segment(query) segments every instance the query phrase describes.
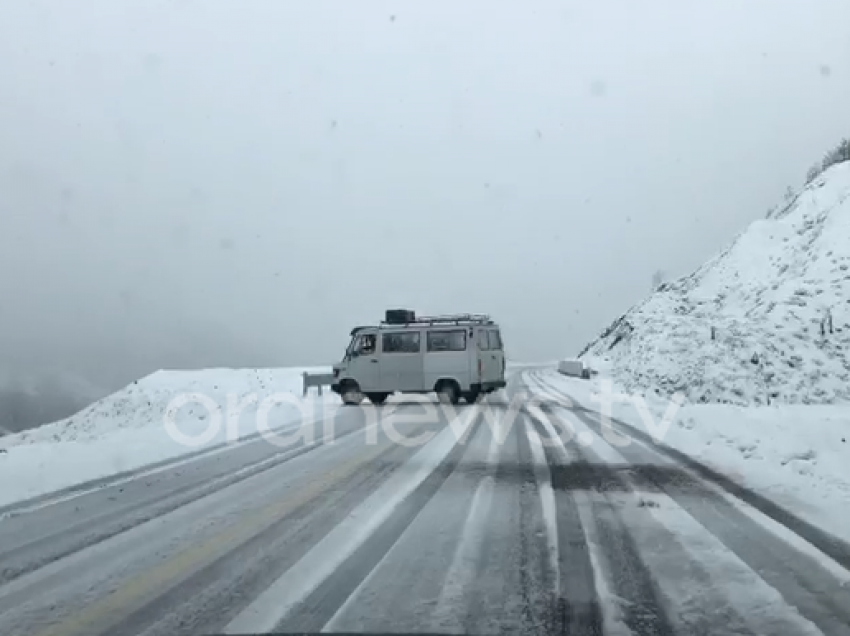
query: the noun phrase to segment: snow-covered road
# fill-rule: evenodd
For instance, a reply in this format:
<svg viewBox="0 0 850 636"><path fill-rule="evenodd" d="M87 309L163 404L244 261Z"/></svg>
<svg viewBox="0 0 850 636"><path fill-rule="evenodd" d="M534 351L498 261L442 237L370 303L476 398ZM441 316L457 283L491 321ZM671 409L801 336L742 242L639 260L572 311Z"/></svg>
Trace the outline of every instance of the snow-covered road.
<svg viewBox="0 0 850 636"><path fill-rule="evenodd" d="M619 634L850 634L850 574L840 566L846 545L832 545L833 560L766 514L697 474L689 465L618 426L616 443L591 410L565 407L548 372L531 370L514 375L506 394L475 406L459 406L453 420L417 421L420 405L402 403L337 410L335 442L281 448L262 439L0 518L0 632L6 636L144 635L319 631ZM427 444L400 445L383 424L389 418L405 438L433 432ZM566 420L577 435L567 442L555 436ZM536 408L517 396L529 393L544 396Z"/></svg>

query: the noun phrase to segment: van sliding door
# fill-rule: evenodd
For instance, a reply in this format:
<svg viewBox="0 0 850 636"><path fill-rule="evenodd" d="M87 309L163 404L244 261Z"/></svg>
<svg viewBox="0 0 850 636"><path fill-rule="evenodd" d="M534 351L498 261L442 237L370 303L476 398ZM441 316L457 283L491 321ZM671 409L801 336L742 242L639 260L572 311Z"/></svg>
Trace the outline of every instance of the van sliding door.
<svg viewBox="0 0 850 636"><path fill-rule="evenodd" d="M382 332L382 351L380 359L380 379L381 391L407 391L412 392L425 390L423 378L423 359L421 337L420 331Z"/></svg>
<svg viewBox="0 0 850 636"><path fill-rule="evenodd" d="M469 335L471 329L454 327L456 328L432 329L427 331L426 342L426 352L424 356L424 371L426 388L432 390L439 379L453 379L457 381L462 391L468 391L470 383L470 356L466 348L474 350L474 342Z"/></svg>

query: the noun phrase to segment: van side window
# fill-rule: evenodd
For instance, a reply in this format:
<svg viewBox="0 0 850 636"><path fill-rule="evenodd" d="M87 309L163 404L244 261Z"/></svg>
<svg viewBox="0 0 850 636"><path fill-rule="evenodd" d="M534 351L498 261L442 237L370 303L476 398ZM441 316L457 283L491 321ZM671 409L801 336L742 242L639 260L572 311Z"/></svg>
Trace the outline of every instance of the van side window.
<svg viewBox="0 0 850 636"><path fill-rule="evenodd" d="M479 337L479 349L485 351L489 350L490 348L488 336L488 331L482 329L478 331Z"/></svg>
<svg viewBox="0 0 850 636"><path fill-rule="evenodd" d="M432 352L466 351L466 330L453 330L451 331L429 331L427 334L427 351Z"/></svg>
<svg viewBox="0 0 850 636"><path fill-rule="evenodd" d="M376 343L376 334L365 334L361 336L357 346L358 353L365 355L370 355L375 353Z"/></svg>
<svg viewBox="0 0 850 636"><path fill-rule="evenodd" d="M382 339L383 353L419 353L420 349L420 336L419 332L404 332L400 333L384 333Z"/></svg>
<svg viewBox="0 0 850 636"><path fill-rule="evenodd" d="M489 330L488 332L489 350L502 350L502 344L499 330Z"/></svg>

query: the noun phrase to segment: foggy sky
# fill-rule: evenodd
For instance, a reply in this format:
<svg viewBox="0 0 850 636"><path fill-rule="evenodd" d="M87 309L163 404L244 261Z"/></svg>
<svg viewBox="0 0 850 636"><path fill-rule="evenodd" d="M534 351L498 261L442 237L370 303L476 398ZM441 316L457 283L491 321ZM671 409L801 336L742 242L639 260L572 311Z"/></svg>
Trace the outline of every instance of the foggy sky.
<svg viewBox="0 0 850 636"><path fill-rule="evenodd" d="M509 356L527 361L570 355L647 292L656 269L680 276L700 264L779 199L786 185L799 185L808 167L850 130L850 4L847 0L567 1L179 0L11 0L0 5L0 364L17 368L62 368L109 384L161 367L330 364L342 354L350 327L379 319L387 307L412 307L420 313L488 311L502 324Z"/></svg>

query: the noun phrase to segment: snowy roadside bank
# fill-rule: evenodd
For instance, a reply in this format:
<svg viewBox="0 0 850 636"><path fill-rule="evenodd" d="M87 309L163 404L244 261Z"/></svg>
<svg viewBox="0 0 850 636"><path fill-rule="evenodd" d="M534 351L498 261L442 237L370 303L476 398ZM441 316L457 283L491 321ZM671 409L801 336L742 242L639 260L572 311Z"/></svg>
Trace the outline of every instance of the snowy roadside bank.
<svg viewBox="0 0 850 636"><path fill-rule="evenodd" d="M688 455L739 484L764 496L793 513L837 537L850 541L850 473L846 468L850 455L850 406L830 405L795 405L748 407L714 404L702 405L686 404L679 408L659 441ZM554 372L545 376L546 381L588 409L599 410L599 393L604 376L590 381L568 378ZM635 405L627 400L613 405L612 416L644 432L651 433ZM646 404L655 422L660 422L669 403L646 398Z"/></svg>
<svg viewBox="0 0 850 636"><path fill-rule="evenodd" d="M685 394L689 403L737 404L741 406L783 404L837 404L850 402L850 237L850 160L829 168L768 218L756 220L727 247L691 274L658 286L651 294L620 316L578 355L586 361L608 358L611 377L629 393Z"/></svg>
<svg viewBox="0 0 850 636"><path fill-rule="evenodd" d="M275 430L297 423L304 418L319 417L338 407L338 398L327 390L321 398L314 394L302 399L302 372L328 369L286 368L282 369L213 369L193 371L158 371L97 402L70 418L16 434L0 438L0 506L6 505L182 456L256 434L259 426ZM176 397L190 395L197 398L170 412ZM166 424L167 414L171 415L173 431Z"/></svg>

